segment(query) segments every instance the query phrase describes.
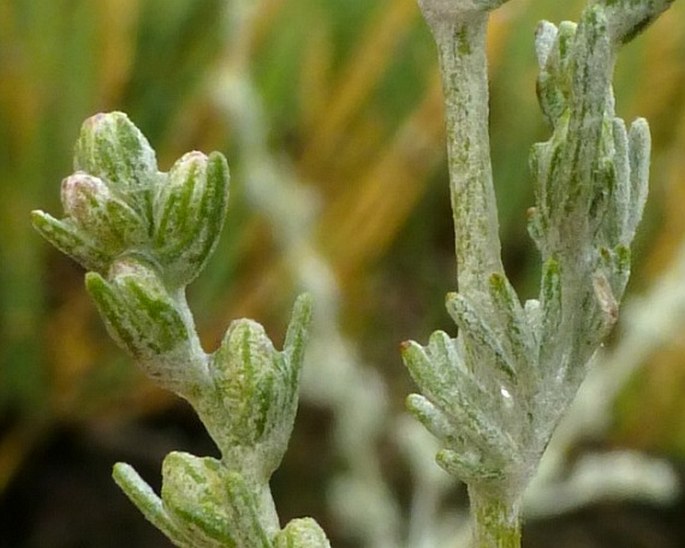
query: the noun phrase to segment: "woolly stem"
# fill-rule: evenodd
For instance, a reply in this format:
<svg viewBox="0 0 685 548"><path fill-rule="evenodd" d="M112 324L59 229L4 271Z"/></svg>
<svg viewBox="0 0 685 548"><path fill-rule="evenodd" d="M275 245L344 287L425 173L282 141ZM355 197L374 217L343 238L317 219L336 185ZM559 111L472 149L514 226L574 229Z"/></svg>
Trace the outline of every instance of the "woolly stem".
<svg viewBox="0 0 685 548"><path fill-rule="evenodd" d="M509 500L498 495L494 495L475 486L470 486L468 490L473 521L473 548L519 548L521 544L520 497L513 500Z"/></svg>
<svg viewBox="0 0 685 548"><path fill-rule="evenodd" d="M492 177L488 128L488 85L485 41L488 13L478 12L461 19L430 21L438 48L446 110L447 142L451 200L453 212L459 288L460 293L487 292L487 280L483 273L502 272L496 203Z"/></svg>

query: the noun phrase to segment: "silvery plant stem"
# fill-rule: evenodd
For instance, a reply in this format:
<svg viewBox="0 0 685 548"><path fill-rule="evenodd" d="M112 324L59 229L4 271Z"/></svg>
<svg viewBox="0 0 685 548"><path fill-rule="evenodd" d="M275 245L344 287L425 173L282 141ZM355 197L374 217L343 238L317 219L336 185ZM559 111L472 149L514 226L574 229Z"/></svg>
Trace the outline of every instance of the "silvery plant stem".
<svg viewBox="0 0 685 548"><path fill-rule="evenodd" d="M449 473L467 483L471 506L473 545L479 548L520 546L520 511L523 492L534 474L557 422L576 394L591 357L615 323L630 269L630 247L647 195L650 142L647 122L639 118L629 126L615 116L611 82L616 52L672 4L673 0L600 0L589 2L578 23L541 23L536 34L536 53L540 67L537 88L540 105L552 132L550 139L531 148L530 166L535 183L536 204L529 211L529 231L541 254L542 268L539 297L522 303L503 271L489 152L487 73L485 38L489 12L507 0L418 0L437 45L445 99L448 160L458 268L458 291L447 296L447 309L459 329L456 339L438 330L425 347L410 340L402 344L403 359L422 393L409 395L407 407L442 443L436 460Z"/></svg>
<svg viewBox="0 0 685 548"><path fill-rule="evenodd" d="M456 252L458 267L458 284L461 291L488 293L482 272L502 272L497 214L491 167L488 126L488 84L485 42L488 14L479 12L469 17L466 21L438 18L431 23L437 45L446 106L447 144L451 200L453 212Z"/></svg>

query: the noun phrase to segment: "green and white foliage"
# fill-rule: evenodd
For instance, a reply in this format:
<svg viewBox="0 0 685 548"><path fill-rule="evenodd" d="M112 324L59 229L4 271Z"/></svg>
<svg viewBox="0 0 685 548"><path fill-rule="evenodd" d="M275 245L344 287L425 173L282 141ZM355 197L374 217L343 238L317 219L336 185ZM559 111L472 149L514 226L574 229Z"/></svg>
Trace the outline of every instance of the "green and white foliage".
<svg viewBox="0 0 685 548"><path fill-rule="evenodd" d="M469 484L477 546L519 546L518 504L554 429L585 376L588 361L613 326L630 271L630 246L646 200L651 139L646 121L640 118L628 126L615 115L611 82L617 50L668 7L673 0L610 0L590 2L578 23L541 23L535 40L540 71L537 86L540 105L553 133L548 141L533 146L530 164L535 183L536 205L529 210L529 231L543 258L539 298L522 303L503 272L490 162L487 123L487 76L484 42L488 11L504 2L419 0L438 47L446 104L450 182L455 229L459 292L447 295L447 309L460 331L455 339L443 332L434 333L426 347L412 341L402 344L403 359L422 393L408 396L408 408L442 443L436 460L446 471Z"/></svg>
<svg viewBox="0 0 685 548"><path fill-rule="evenodd" d="M129 465L117 463L113 478L143 514L178 546L207 547L329 546L325 534L311 518L294 520L281 530L268 484L286 449L296 413L300 374L311 315L311 302L306 294L297 299L282 351L277 351L259 323L244 319L232 322L218 350L211 354L203 352L185 296L185 287L198 276L217 243L226 213L229 185L227 160L219 153L190 152L177 161L167 174L158 170L154 151L140 131L121 113L97 114L84 123L75 150L75 173L62 181L63 220L40 211L33 211L33 225L47 240L87 269L86 285L113 339L128 352L155 383L189 400L221 452L221 460L174 452L167 456L162 467L163 484L160 498Z"/></svg>

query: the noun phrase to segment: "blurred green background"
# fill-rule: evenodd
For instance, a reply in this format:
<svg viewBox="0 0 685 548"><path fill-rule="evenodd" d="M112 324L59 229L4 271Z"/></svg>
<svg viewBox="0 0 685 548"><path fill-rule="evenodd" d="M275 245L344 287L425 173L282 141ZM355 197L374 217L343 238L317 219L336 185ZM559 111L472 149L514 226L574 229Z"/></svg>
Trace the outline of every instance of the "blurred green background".
<svg viewBox="0 0 685 548"><path fill-rule="evenodd" d="M149 138L165 171L186 150L224 151L234 172L229 217L217 252L189 295L206 348L212 350L231 318L248 316L260 321L279 342L297 289L284 268L272 221L247 194L240 173L244 155L234 122L220 103L222 76L235 54L232 0L2 0L0 8L0 546L167 546L118 492L108 476L114 460L129 460L155 485L164 453L176 448L210 455L216 452L184 404L154 388L108 338L83 288L83 271L41 240L30 227L28 211L38 208L60 215L59 184L71 171L71 151L83 119L99 111L124 110ZM443 294L455 287L455 270L444 152L441 96L433 43L413 0L265 0L258 2L251 36L243 52L266 113L269 151L289 164L298 180L319 197L314 241L339 283L342 327L363 358L380 372L390 388L391 407L400 414L404 396L413 388L399 358L398 343L408 338L424 341L432 330L452 325L443 309ZM650 202L638 238L629 295L643 292L668 265L685 234L685 2L680 2L620 55L616 77L617 111L627 119L645 115L651 124L654 144ZM492 150L506 268L524 297L535 295L539 259L525 231L525 209L534 202L526 159L530 145L549 136L536 104L533 36L537 20L577 19L584 1L513 0L494 15L490 33ZM685 330L678 342L664 346L639 373L616 407L615 425L606 445L638 448L682 464L685 447ZM328 435L331 418L325 410L304 404L289 455L275 483L282 514L310 513L328 527L337 546L348 545L323 504L327 478L340 465ZM400 501L408 498L392 445L379 448Z"/></svg>

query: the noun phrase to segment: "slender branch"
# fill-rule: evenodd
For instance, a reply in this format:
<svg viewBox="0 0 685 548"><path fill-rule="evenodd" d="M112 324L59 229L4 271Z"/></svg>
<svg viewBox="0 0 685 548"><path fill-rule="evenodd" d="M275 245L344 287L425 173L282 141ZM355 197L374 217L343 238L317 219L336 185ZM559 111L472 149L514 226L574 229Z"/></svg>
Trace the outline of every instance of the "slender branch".
<svg viewBox="0 0 685 548"><path fill-rule="evenodd" d="M487 280L483 273L502 272L496 203L492 177L488 128L488 84L485 39L488 14L482 11L460 20L430 19L438 48L445 100L451 200L453 212L459 289L462 294L487 293Z"/></svg>

